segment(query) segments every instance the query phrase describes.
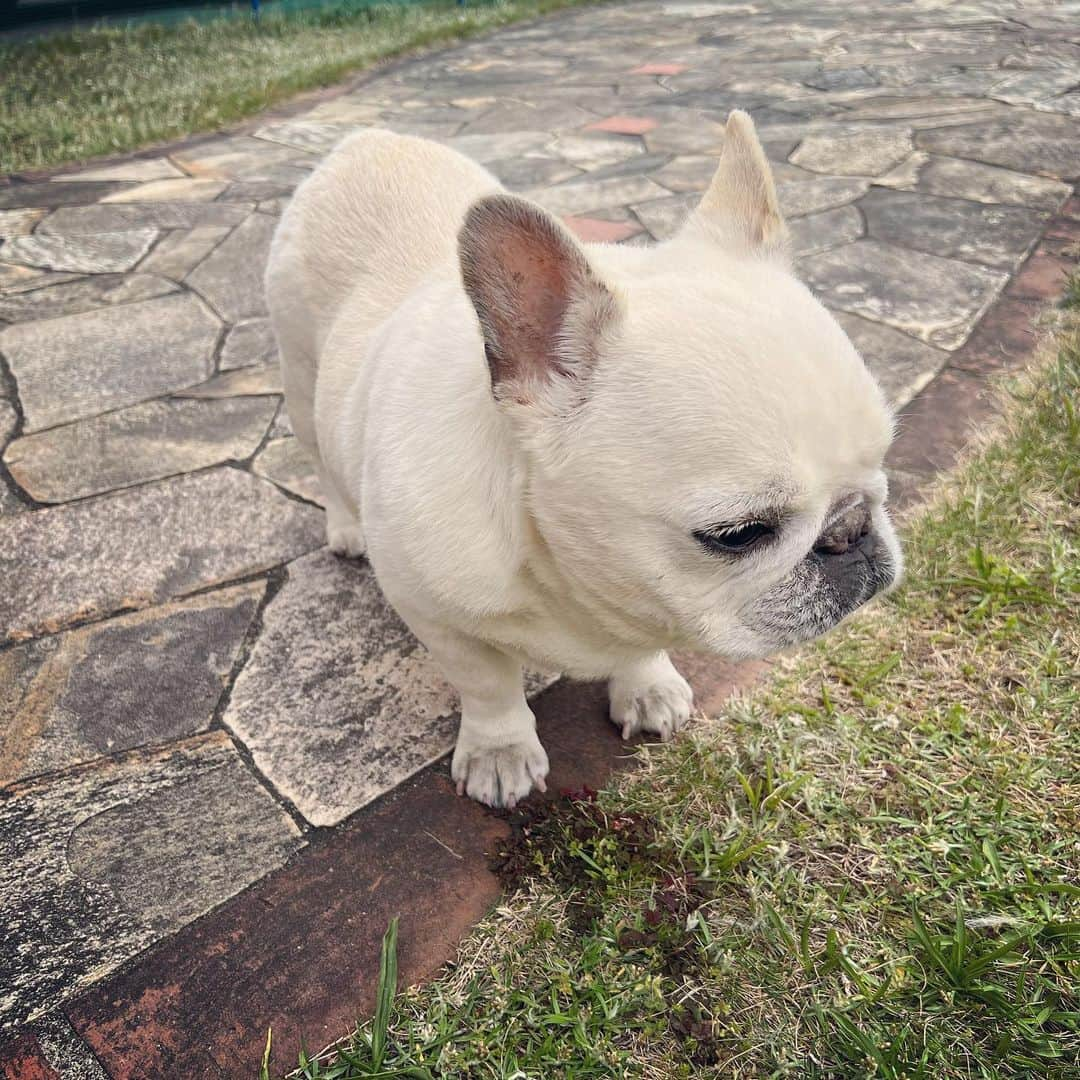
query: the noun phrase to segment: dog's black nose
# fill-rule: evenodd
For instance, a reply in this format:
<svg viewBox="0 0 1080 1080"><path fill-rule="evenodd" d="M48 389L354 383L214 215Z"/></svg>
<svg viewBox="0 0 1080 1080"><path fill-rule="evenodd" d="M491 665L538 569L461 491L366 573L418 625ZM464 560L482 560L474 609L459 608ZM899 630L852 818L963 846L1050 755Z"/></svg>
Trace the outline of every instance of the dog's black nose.
<svg viewBox="0 0 1080 1080"><path fill-rule="evenodd" d="M833 521L819 536L815 542L813 550L822 555L840 555L845 553L862 538L868 535L871 525L871 512L864 499L860 500L857 504L847 510Z"/></svg>

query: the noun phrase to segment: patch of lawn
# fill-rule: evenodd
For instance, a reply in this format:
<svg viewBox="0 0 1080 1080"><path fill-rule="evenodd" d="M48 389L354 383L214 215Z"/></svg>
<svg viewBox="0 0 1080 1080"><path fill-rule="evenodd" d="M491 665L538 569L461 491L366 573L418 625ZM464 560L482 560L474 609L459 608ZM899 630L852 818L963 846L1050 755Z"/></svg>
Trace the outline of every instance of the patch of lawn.
<svg viewBox="0 0 1080 1080"><path fill-rule="evenodd" d="M941 486L926 511L905 526L909 578L901 590L819 644L781 662L769 682L674 744L644 750L642 769L619 778L611 791L511 815L515 836L497 860L515 890L463 946L458 961L431 985L407 990L335 1053L301 1063L300 1077L354 1080L363 1077L563 1078L707 1076L937 1080L1080 1077L1080 311L1064 311L1056 346L1028 377L1010 386L1007 417L992 441Z"/></svg>
<svg viewBox="0 0 1080 1080"><path fill-rule="evenodd" d="M99 27L0 45L0 174L40 168L130 150L158 141L214 129L247 117L300 91L330 84L375 62L424 45L456 39L589 0L480 0L462 8L449 1L368 5L360 0L343 0L308 12L264 15L258 24L242 16L164 25L151 22Z"/></svg>

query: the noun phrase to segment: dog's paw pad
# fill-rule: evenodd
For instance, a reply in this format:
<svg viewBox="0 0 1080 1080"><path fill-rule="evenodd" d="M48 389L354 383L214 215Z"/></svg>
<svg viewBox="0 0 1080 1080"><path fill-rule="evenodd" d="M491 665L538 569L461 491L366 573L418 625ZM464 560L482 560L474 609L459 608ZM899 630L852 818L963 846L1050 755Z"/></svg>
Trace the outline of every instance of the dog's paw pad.
<svg viewBox="0 0 1080 1080"><path fill-rule="evenodd" d="M547 790L545 780L549 767L547 754L535 735L529 740L518 741L501 747L470 749L459 744L455 751L451 768L452 779L456 782L458 794L466 794L487 806L513 808L535 788L541 791Z"/></svg>
<svg viewBox="0 0 1080 1080"><path fill-rule="evenodd" d="M668 741L686 724L692 712L693 694L689 684L673 669L670 676L645 687L619 689L612 694L610 706L611 719L621 730L622 738L628 739L641 732L660 736L661 741Z"/></svg>

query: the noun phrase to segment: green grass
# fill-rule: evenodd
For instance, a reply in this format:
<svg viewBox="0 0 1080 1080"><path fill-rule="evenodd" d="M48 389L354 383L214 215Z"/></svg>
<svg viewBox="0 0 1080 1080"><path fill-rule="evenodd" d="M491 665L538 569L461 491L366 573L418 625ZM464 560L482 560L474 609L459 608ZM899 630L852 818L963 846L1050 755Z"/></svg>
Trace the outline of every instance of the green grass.
<svg viewBox="0 0 1080 1080"><path fill-rule="evenodd" d="M123 151L236 122L301 91L327 85L375 62L421 46L452 40L588 0L497 0L460 7L448 1L368 5L358 0L343 0L309 12L284 15L265 14L258 25L240 16L166 25L149 22L81 30L0 46L0 174L47 167Z"/></svg>
<svg viewBox="0 0 1080 1080"><path fill-rule="evenodd" d="M642 767L599 796L514 814L515 836L500 861L518 887L462 947L458 960L431 985L407 990L334 1053L301 1060L305 1078L418 1077L505 1078L686 1077L902 1078L928 1080L1080 1077L1080 415L1080 312L1063 312L1058 344L1030 376L1011 386L1004 428L937 492L928 510L904 526L910 573L902 590L819 644L783 661L771 681L674 744L644 750Z"/></svg>

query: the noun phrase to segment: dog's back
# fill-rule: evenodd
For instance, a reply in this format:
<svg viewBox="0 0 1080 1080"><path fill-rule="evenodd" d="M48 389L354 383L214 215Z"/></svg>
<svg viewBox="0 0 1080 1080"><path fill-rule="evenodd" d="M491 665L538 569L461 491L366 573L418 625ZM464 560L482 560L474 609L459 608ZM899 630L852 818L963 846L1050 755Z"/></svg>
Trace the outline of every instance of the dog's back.
<svg viewBox="0 0 1080 1080"><path fill-rule="evenodd" d="M475 200L499 188L498 182L484 169L451 150L426 140L371 128L346 138L298 189L275 234L266 275L266 287L271 318L279 344L288 410L296 433L311 453L316 449L313 412L316 379L323 377L342 382L347 373L318 371L324 343L346 299L352 340L359 345L435 267L456 259L456 235L467 209ZM363 361L362 349L351 360L353 364Z"/></svg>

